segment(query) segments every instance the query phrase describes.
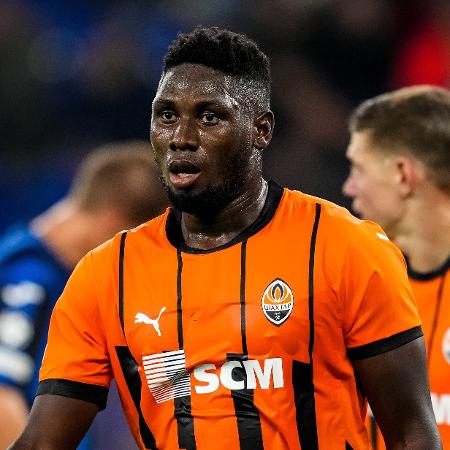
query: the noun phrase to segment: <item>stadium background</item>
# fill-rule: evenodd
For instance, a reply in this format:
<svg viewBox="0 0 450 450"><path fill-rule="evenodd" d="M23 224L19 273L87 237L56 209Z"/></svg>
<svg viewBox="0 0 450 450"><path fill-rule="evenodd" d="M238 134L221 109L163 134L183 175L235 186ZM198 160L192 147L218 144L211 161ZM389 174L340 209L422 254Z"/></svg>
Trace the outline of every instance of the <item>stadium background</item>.
<svg viewBox="0 0 450 450"><path fill-rule="evenodd" d="M265 156L266 175L287 186L327 198L345 206L350 204L341 194L341 187L348 171L344 153L348 138L346 121L351 109L362 100L387 90L418 83L429 83L450 87L450 2L446 0L257 0L126 1L99 0L0 0L0 232L16 221L26 221L60 198L67 190L73 171L82 157L96 145L116 140L148 137L150 106L160 74L161 60L167 46L179 30L186 31L196 24L221 26L246 33L257 41L271 58L273 83L273 107L277 120L273 141ZM129 449L122 426L111 427L118 420L116 412L111 416L104 412L94 427L102 448Z"/></svg>

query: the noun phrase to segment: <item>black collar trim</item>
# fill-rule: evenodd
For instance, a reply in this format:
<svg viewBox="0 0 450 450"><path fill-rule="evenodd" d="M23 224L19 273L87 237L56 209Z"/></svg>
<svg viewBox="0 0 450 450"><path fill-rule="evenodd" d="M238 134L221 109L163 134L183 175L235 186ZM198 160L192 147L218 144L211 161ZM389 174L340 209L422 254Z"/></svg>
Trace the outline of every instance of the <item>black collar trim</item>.
<svg viewBox="0 0 450 450"><path fill-rule="evenodd" d="M203 254L209 253L227 248L245 240L258 232L270 222L276 211L283 195L283 188L274 181L269 180L267 197L264 206L257 219L229 242L220 246L210 249L205 250L190 247L185 244L181 229L181 211L171 207L166 222L166 234L169 241L174 247L186 253Z"/></svg>
<svg viewBox="0 0 450 450"><path fill-rule="evenodd" d="M412 279L419 281L428 281L443 276L450 268L450 256L444 264L440 267L432 271L423 273L413 270L410 266L408 258L406 258L408 269L408 276Z"/></svg>

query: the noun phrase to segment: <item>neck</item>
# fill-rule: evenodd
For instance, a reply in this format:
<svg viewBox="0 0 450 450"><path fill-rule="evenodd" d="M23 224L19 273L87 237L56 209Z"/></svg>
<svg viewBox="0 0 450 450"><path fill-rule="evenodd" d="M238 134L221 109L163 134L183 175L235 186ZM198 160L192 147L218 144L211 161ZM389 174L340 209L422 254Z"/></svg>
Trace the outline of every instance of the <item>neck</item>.
<svg viewBox="0 0 450 450"><path fill-rule="evenodd" d="M260 178L257 182L213 217L204 218L194 214L182 213L181 228L186 245L190 247L205 250L211 249L226 244L239 234L256 220L263 208L267 196L268 184L264 179Z"/></svg>
<svg viewBox="0 0 450 450"><path fill-rule="evenodd" d="M64 199L33 220L30 225L32 230L67 270L72 270L81 258L89 251L111 237L120 230L127 227L127 222L117 210L110 208L93 211L87 211L75 201L70 199Z"/></svg>
<svg viewBox="0 0 450 450"><path fill-rule="evenodd" d="M89 233L87 233L88 221L84 212L80 209L76 203L69 200L62 200L33 220L30 225L32 230L41 240L66 269L72 270L83 255L92 248L89 237Z"/></svg>
<svg viewBox="0 0 450 450"><path fill-rule="evenodd" d="M420 273L425 273L433 271L439 268L446 262L450 255L450 196L436 189L428 192L426 196L421 197L412 200L406 211L405 215L397 231L393 237L396 242L409 259L409 264L412 269Z"/></svg>

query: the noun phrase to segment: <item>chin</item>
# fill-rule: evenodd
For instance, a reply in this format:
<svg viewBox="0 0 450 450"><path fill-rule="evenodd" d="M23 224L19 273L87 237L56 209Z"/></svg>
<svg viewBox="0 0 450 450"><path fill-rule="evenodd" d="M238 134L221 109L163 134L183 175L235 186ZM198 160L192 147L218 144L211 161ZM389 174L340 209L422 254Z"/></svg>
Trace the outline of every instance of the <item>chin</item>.
<svg viewBox="0 0 450 450"><path fill-rule="evenodd" d="M185 191L175 191L169 188L168 193L169 200L174 207L184 212L198 215L206 217L214 216L224 209L228 204L234 200L238 194L236 191L226 184L222 184L214 186L211 185L203 189L193 189Z"/></svg>

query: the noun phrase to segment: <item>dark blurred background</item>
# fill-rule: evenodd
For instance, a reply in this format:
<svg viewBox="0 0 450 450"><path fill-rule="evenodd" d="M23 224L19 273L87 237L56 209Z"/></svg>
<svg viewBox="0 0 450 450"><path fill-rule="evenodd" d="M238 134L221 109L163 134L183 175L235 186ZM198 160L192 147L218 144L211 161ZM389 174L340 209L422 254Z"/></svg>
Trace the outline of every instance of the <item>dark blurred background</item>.
<svg viewBox="0 0 450 450"><path fill-rule="evenodd" d="M266 153L266 175L286 186L324 197L348 207L340 187L348 172L345 151L348 138L347 119L351 109L364 99L384 91L412 84L425 83L450 86L450 0L253 0L129 1L0 0L0 232L17 220L28 220L60 198L68 187L74 169L85 154L98 144L130 138L148 138L150 106L160 74L161 60L166 48L178 31L187 31L195 24L214 25L245 33L256 40L272 60L273 92L273 108L277 121L273 142Z"/></svg>
<svg viewBox="0 0 450 450"><path fill-rule="evenodd" d="M386 90L417 83L450 84L450 0L390 0L255 0L129 1L0 0L0 231L16 220L30 218L58 199L67 188L71 174L82 156L95 145L125 138L146 138L148 134L150 105L160 73L161 59L167 46L179 30L187 30L196 24L221 26L246 33L257 41L271 58L273 75L273 106L277 120L274 140L266 155L266 174L281 183L347 205L339 190L348 168L343 154L348 138L346 124L349 111L361 100Z"/></svg>

